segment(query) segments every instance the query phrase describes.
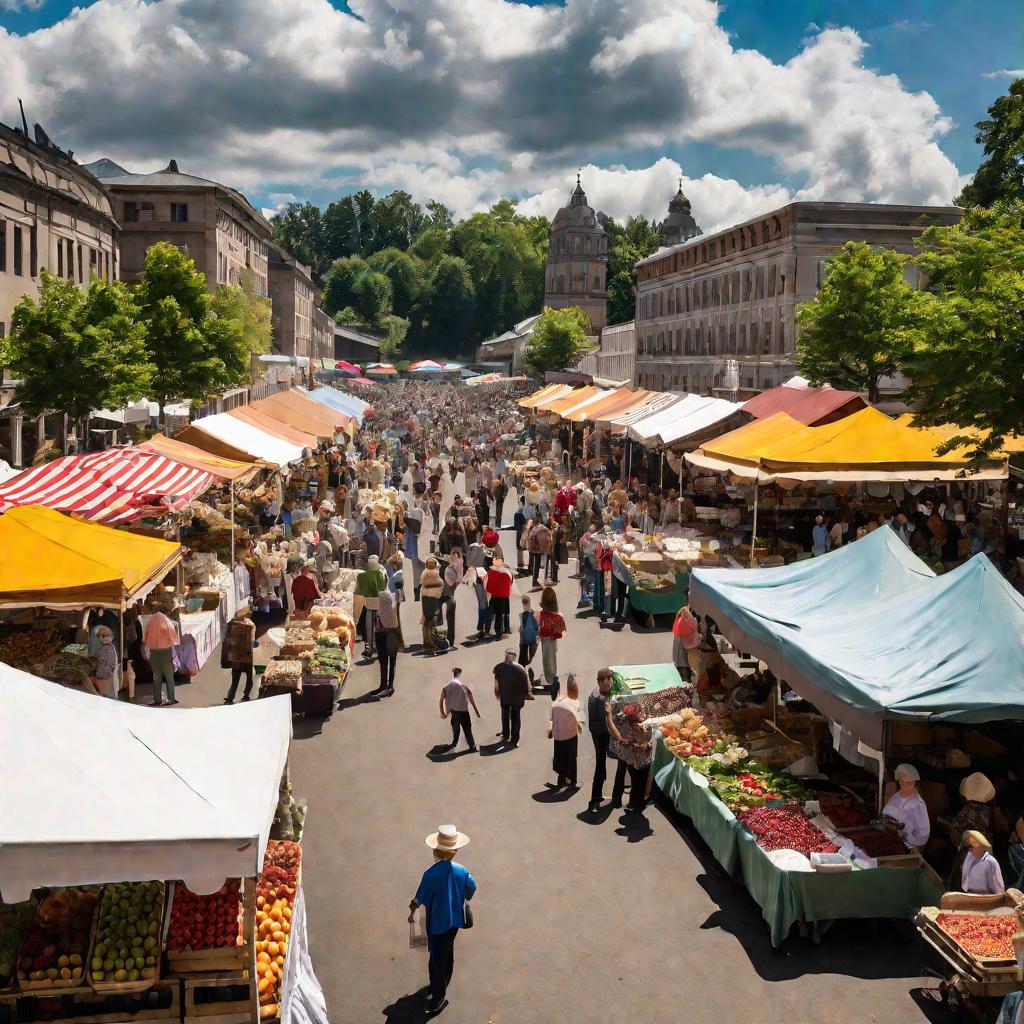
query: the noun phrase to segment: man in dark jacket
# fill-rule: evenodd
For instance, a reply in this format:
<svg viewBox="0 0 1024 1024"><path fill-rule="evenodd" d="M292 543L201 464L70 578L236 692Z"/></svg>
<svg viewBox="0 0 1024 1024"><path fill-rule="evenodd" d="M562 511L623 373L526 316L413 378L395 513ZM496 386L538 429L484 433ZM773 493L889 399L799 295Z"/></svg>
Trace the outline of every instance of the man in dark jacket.
<svg viewBox="0 0 1024 1024"><path fill-rule="evenodd" d="M534 699L526 670L516 662L516 651L510 648L505 651L504 661L495 666L493 671L495 683L494 694L500 705L502 726L500 737L514 748L518 746L520 736L521 712L525 701Z"/></svg>

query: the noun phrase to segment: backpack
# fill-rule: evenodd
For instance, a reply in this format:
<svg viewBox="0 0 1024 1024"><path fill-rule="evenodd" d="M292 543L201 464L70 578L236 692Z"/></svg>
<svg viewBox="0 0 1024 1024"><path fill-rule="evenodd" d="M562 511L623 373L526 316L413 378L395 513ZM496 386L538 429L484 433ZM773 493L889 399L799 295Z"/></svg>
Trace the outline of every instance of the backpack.
<svg viewBox="0 0 1024 1024"><path fill-rule="evenodd" d="M521 613L520 633L522 644L528 644L533 643L537 638L539 631L539 626L535 615L532 611Z"/></svg>

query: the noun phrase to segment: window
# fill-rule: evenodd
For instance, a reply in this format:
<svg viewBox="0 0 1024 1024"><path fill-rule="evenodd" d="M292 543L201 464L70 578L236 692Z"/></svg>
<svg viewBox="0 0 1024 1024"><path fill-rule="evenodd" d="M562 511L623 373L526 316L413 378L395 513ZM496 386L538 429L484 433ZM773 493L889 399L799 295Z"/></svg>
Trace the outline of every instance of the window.
<svg viewBox="0 0 1024 1024"><path fill-rule="evenodd" d="M29 232L30 256L30 275L33 279L38 276L38 234L36 224L31 224Z"/></svg>
<svg viewBox="0 0 1024 1024"><path fill-rule="evenodd" d="M136 222L139 220L139 215L138 204L133 201L125 201L123 204L123 221L127 223Z"/></svg>
<svg viewBox="0 0 1024 1024"><path fill-rule="evenodd" d="M599 276L595 275L593 279L593 287L594 291L600 291L601 289Z"/></svg>
<svg viewBox="0 0 1024 1024"><path fill-rule="evenodd" d="M170 220L174 223L186 223L188 220L188 203L178 203L172 202L170 205Z"/></svg>
<svg viewBox="0 0 1024 1024"><path fill-rule="evenodd" d="M0 219L0 273L7 273L7 224L5 220Z"/></svg>
<svg viewBox="0 0 1024 1024"><path fill-rule="evenodd" d="M67 277L70 281L74 279L74 243L69 238L66 242L66 267Z"/></svg>
<svg viewBox="0 0 1024 1024"><path fill-rule="evenodd" d="M90 247L89 250L89 270L90 280L93 275L98 275L97 266L98 253L94 248Z"/></svg>
<svg viewBox="0 0 1024 1024"><path fill-rule="evenodd" d="M109 252L104 253L105 273L105 278L110 281L111 278L111 257Z"/></svg>
<svg viewBox="0 0 1024 1024"><path fill-rule="evenodd" d="M770 321L764 324L763 347L763 354L771 354L771 342L772 326Z"/></svg>
<svg viewBox="0 0 1024 1024"><path fill-rule="evenodd" d="M20 225L15 225L13 229L13 273L17 276L23 276L23 256L22 229Z"/></svg>
<svg viewBox="0 0 1024 1024"><path fill-rule="evenodd" d="M828 258L820 258L817 262L817 288L821 288L827 275L827 268Z"/></svg>
<svg viewBox="0 0 1024 1024"><path fill-rule="evenodd" d="M80 242L77 246L77 279L80 284L84 281L83 270L83 247Z"/></svg>
<svg viewBox="0 0 1024 1024"><path fill-rule="evenodd" d="M141 221L146 221L150 222L154 220L154 204L151 202L142 202L141 205L140 214L138 219Z"/></svg>
<svg viewBox="0 0 1024 1024"><path fill-rule="evenodd" d="M57 239L57 277L64 278L64 240L59 238Z"/></svg>

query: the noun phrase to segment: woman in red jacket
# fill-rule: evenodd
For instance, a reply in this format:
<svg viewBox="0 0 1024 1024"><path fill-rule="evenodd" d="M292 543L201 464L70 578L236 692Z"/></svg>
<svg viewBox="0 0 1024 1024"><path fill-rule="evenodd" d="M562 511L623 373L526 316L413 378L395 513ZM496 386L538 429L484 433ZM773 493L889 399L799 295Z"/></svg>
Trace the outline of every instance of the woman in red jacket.
<svg viewBox="0 0 1024 1024"><path fill-rule="evenodd" d="M541 647L543 671L545 683L550 687L553 701L558 698L559 682L557 672L557 644L566 632L565 619L558 610L557 595L552 587L545 587L540 598L539 633Z"/></svg>
<svg viewBox="0 0 1024 1024"><path fill-rule="evenodd" d="M494 619L495 636L499 638L510 636L510 599L513 575L502 559L496 557L487 572L485 589L490 598L489 603Z"/></svg>

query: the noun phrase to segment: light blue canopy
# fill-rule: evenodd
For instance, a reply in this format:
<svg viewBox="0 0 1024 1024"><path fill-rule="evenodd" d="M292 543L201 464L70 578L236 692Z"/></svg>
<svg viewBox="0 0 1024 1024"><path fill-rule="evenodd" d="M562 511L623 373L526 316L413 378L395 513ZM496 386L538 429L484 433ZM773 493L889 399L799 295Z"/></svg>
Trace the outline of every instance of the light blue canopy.
<svg viewBox="0 0 1024 1024"><path fill-rule="evenodd" d="M308 392L303 392L306 396L355 418L361 422L366 409L371 405L356 396L332 388L322 386Z"/></svg>
<svg viewBox="0 0 1024 1024"><path fill-rule="evenodd" d="M738 648L757 656L807 700L876 749L882 749L884 720L928 719L965 723L1024 718L1024 601L982 553L942 576L937 576L905 546L892 529L884 526L858 541L823 556L772 569L696 569L690 584L691 607L711 617Z"/></svg>

